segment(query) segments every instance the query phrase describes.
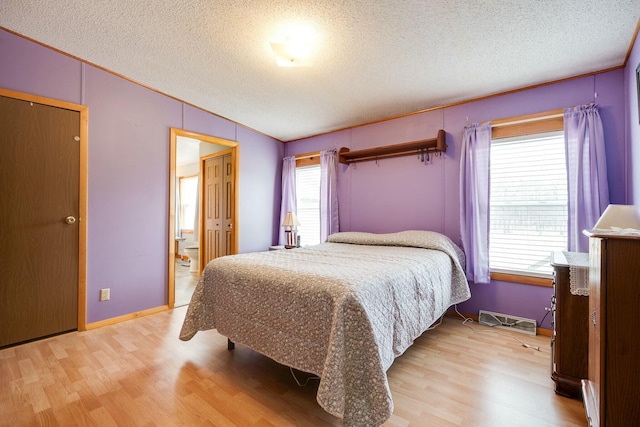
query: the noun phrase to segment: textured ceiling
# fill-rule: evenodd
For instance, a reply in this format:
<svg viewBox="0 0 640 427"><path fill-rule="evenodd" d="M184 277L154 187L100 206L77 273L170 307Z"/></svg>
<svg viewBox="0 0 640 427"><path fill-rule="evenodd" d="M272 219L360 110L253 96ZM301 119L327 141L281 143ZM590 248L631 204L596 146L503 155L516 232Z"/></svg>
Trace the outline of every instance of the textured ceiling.
<svg viewBox="0 0 640 427"><path fill-rule="evenodd" d="M1 26L278 139L286 141L457 102L622 65L640 17L639 0L413 0L294 1L290 0L118 0L102 1L70 0L1 0L0 9ZM286 68L276 66L270 47L271 41L280 41L301 24L314 32L315 38L310 67Z"/></svg>

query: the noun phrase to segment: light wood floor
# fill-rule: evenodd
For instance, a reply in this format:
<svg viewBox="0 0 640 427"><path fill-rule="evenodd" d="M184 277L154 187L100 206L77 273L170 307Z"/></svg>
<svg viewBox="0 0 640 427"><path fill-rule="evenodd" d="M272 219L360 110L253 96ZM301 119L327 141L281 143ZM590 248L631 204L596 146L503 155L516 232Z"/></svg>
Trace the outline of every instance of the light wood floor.
<svg viewBox="0 0 640 427"><path fill-rule="evenodd" d="M262 426L341 426L341 421L324 412L316 403L317 380L304 387L297 387L288 369L240 345L232 352L226 351L226 339L214 331L200 332L189 342L178 341L178 335L187 307L176 309L85 332L76 332L0 351L0 426ZM446 318L441 326L424 334L387 372L396 410L384 426L586 426L582 402L554 395L550 373L549 337L533 337L513 332L509 334L539 347L540 351L525 348L510 338L496 334L475 332L455 318ZM490 328L473 323L474 329L485 330Z"/></svg>
<svg viewBox="0 0 640 427"><path fill-rule="evenodd" d="M187 261L176 259L174 269L174 291L175 293L174 306L177 307L183 306L189 304L199 278L198 274L190 272L190 268Z"/></svg>

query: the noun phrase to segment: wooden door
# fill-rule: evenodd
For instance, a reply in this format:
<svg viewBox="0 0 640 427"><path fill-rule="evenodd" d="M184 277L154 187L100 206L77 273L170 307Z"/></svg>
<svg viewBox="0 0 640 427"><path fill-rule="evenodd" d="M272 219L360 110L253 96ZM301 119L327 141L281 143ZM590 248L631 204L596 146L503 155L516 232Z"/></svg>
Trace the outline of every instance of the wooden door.
<svg viewBox="0 0 640 427"><path fill-rule="evenodd" d="M220 256L232 254L233 252L232 244L233 240L233 229L234 207L233 168L232 157L229 153L228 155L223 156L223 190L222 199L223 197L222 207L223 211L222 220L224 239L220 244L224 245L220 247Z"/></svg>
<svg viewBox="0 0 640 427"><path fill-rule="evenodd" d="M0 327L0 347L75 329L78 325L78 288L79 218L80 113L76 111L0 96L0 219Z"/></svg>
<svg viewBox="0 0 640 427"><path fill-rule="evenodd" d="M203 237L200 244L201 258L201 270L210 261L215 258L233 253L232 243L233 241L232 234L234 206L233 175L233 166L231 154L210 156L203 161Z"/></svg>

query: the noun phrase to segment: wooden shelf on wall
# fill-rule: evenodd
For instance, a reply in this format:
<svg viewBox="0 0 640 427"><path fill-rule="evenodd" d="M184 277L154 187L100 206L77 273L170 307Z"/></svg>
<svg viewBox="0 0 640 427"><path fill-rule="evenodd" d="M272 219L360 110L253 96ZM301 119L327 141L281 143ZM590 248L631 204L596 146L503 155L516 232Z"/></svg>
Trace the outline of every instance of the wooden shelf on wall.
<svg viewBox="0 0 640 427"><path fill-rule="evenodd" d="M345 147L341 148L338 154L340 163L347 164L356 162L401 156L421 154L422 153L436 152L445 153L447 148L445 131L441 129L435 138L428 139L392 145L352 151Z"/></svg>

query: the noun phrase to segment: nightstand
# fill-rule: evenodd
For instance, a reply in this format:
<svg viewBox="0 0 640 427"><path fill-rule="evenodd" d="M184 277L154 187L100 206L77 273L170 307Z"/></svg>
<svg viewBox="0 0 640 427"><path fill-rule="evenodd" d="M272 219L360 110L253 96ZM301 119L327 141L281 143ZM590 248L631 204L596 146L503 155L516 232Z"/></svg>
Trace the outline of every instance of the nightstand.
<svg viewBox="0 0 640 427"><path fill-rule="evenodd" d="M555 392L564 396L581 399L581 380L587 377L588 357L588 339L589 327L588 310L589 298L585 296L572 294L570 282L570 265L563 251L554 251L551 256L551 265L554 270L554 292L551 309L553 317L553 333L551 341L551 356L552 370L551 377L555 383ZM588 256L588 254L572 253L576 256Z"/></svg>

